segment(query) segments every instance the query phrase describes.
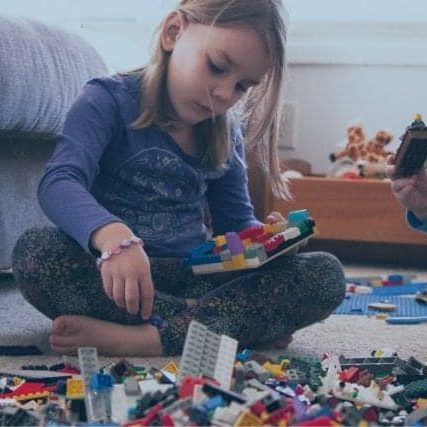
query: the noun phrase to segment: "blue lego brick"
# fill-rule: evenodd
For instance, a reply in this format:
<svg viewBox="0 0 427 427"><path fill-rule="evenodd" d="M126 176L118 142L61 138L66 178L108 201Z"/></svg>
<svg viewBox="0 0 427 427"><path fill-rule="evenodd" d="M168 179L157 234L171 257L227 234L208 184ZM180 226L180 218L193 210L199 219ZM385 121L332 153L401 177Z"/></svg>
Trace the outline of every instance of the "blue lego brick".
<svg viewBox="0 0 427 427"><path fill-rule="evenodd" d="M190 255L191 256L202 255L207 253L212 250L215 246L215 241L213 240L209 240L199 246L191 250Z"/></svg>
<svg viewBox="0 0 427 427"><path fill-rule="evenodd" d="M386 299L378 295L366 294L349 294L344 300L335 310L334 314L366 315L374 315L379 313L381 311L368 308L369 304L377 302L386 302L396 305L396 309L388 314L391 316L396 317L410 317L427 316L427 305L419 302L412 298L401 296L392 295L387 297Z"/></svg>
<svg viewBox="0 0 427 427"><path fill-rule="evenodd" d="M374 287L372 293L374 295L397 295L414 294L419 291L421 291L427 288L427 283L411 283L409 284L388 286Z"/></svg>
<svg viewBox="0 0 427 427"><path fill-rule="evenodd" d="M288 222L292 224L302 222L300 221L304 221L310 218L307 210L305 209L301 209L303 210L298 210L289 212L287 218Z"/></svg>

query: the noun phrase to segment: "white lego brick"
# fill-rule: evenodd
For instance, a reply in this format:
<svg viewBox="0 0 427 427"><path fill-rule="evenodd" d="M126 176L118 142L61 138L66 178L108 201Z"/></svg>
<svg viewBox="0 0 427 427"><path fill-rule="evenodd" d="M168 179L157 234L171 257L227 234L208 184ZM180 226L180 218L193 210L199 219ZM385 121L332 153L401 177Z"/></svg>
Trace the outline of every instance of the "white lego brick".
<svg viewBox="0 0 427 427"><path fill-rule="evenodd" d="M250 258L246 259L247 267L250 268L256 268L260 266L262 264L259 257L254 257L256 258Z"/></svg>
<svg viewBox="0 0 427 427"><path fill-rule="evenodd" d="M289 228L283 232L284 236L285 236L285 240L296 238L301 235L301 234L300 230L296 227L291 227Z"/></svg>
<svg viewBox="0 0 427 427"><path fill-rule="evenodd" d="M142 394L149 393L154 393L157 391L159 391L163 393L167 391L167 390L175 385L171 384L163 384L159 383L157 379L153 378L151 379L146 379L139 381L139 385Z"/></svg>
<svg viewBox="0 0 427 427"><path fill-rule="evenodd" d="M142 394L147 393L155 393L157 390L163 393L173 386L172 384L160 384L155 378L138 381L138 386L140 393L137 395L127 395L125 392L125 384L115 384L112 390L111 400L112 408L111 407L112 414L111 418L113 422L120 424L125 423L128 419L128 408L135 406L136 402L140 399Z"/></svg>
<svg viewBox="0 0 427 427"><path fill-rule="evenodd" d="M205 339L208 329L205 325L195 321L191 321L186 336L180 367L178 378L178 382L182 381L183 378L187 376L196 376L200 375L200 366L202 362Z"/></svg>
<svg viewBox="0 0 427 427"><path fill-rule="evenodd" d="M221 335L219 350L217 357L217 362L215 368L214 377L220 384L222 388L229 390L231 386L232 377L235 358L238 345L238 341L232 338L225 335Z"/></svg>
<svg viewBox="0 0 427 427"><path fill-rule="evenodd" d="M88 391L91 378L93 375L99 372L99 367L97 351L96 347L78 347L78 355L79 365L82 377L83 377L85 386Z"/></svg>
<svg viewBox="0 0 427 427"><path fill-rule="evenodd" d="M217 407L214 412L213 416L211 420L212 425L220 427L221 426L230 426L234 425L241 412L247 409L246 406L239 404L235 402L231 402L229 406L223 407Z"/></svg>
<svg viewBox="0 0 427 427"><path fill-rule="evenodd" d="M216 379L220 383L223 388L230 388L233 369L238 342L230 337L224 335L220 336L208 330L206 326L193 320L190 324L185 341L181 365L178 377L180 383L185 376L198 376L202 375Z"/></svg>
<svg viewBox="0 0 427 427"><path fill-rule="evenodd" d="M337 381L334 388L332 390L332 394L339 399L350 401L362 405L366 404L386 409L397 410L398 406L396 403L386 390L381 390L378 384L372 381L371 386L367 387L352 383L344 383L343 387L341 381Z"/></svg>
<svg viewBox="0 0 427 427"><path fill-rule="evenodd" d="M142 396L132 395L126 395L124 388L124 384L115 384L112 390L111 399L111 420L115 423L121 424L126 422L128 419L128 408L135 406L137 401Z"/></svg>
<svg viewBox="0 0 427 427"><path fill-rule="evenodd" d="M90 383L91 377L95 374L99 372L99 367L97 351L96 347L78 347L78 357L80 370L84 381L85 387L85 402L87 419L90 421L95 421L95 411L94 407L93 402L90 395Z"/></svg>

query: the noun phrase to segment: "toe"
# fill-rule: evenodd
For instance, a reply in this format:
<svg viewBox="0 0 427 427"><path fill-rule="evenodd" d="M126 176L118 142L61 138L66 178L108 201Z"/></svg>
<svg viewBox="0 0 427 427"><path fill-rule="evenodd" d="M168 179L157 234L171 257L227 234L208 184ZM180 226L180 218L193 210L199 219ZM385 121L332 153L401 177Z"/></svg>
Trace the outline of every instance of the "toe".
<svg viewBox="0 0 427 427"><path fill-rule="evenodd" d="M55 353L61 355L75 355L77 352L75 347L61 346L57 346L51 345L51 350Z"/></svg>
<svg viewBox="0 0 427 427"><path fill-rule="evenodd" d="M53 321L52 326L52 334L57 335L67 335L70 331L70 326L71 322L70 321L69 316L60 316Z"/></svg>

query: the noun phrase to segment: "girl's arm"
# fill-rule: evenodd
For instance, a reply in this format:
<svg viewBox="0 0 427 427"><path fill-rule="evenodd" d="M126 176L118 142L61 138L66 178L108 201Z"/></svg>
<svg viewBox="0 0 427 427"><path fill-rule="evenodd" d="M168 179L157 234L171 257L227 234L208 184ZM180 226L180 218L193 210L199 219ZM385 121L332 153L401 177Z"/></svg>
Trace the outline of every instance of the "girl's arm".
<svg viewBox="0 0 427 427"><path fill-rule="evenodd" d="M67 116L63 131L59 138L55 151L47 166L46 171L39 184L38 193L40 205L50 220L66 233L76 240L81 246L89 250L91 234L106 224L115 222L122 223L120 219L102 207L90 193L90 189L99 171L99 162L106 147L119 131L117 108L114 100L107 89L97 82L85 86L82 93L72 107ZM120 226L126 227L124 223Z"/></svg>
<svg viewBox="0 0 427 427"><path fill-rule="evenodd" d="M40 203L47 216L61 229L89 251L91 247L101 252L109 251L118 246L120 242L132 236L132 231L117 217L101 206L90 192L95 179L99 172L99 164L108 144L120 136L120 132L124 130L124 125L114 99L106 87L96 82L87 86L68 114L63 133L60 137L54 154L40 183L38 194ZM149 260L143 248L138 245L132 245L124 251L124 256L113 256L101 265L101 273L104 289L108 297L115 301L116 305L127 310L131 314L140 313L145 320L152 312L154 290L151 276Z"/></svg>

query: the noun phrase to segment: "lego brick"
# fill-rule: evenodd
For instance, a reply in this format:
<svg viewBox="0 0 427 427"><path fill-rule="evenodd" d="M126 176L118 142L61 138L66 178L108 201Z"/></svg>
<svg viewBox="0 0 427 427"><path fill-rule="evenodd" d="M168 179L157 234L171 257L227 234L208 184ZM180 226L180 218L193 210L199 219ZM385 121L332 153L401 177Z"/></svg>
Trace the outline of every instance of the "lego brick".
<svg viewBox="0 0 427 427"><path fill-rule="evenodd" d="M306 210L289 212L289 216L291 225L287 226L284 222L273 224L266 224L246 229L238 233L229 231L225 236L218 236L204 244L192 250L186 259L187 265L191 266L194 274L208 274L226 271L233 271L257 268L274 259L290 251L305 242L316 234L315 224Z"/></svg>
<svg viewBox="0 0 427 427"><path fill-rule="evenodd" d="M216 379L220 383L222 387L229 389L231 384L234 363L238 344L236 340L224 335L218 335L208 330L206 326L194 320L190 323L185 342L178 379L180 383L185 376L199 376L201 375Z"/></svg>
<svg viewBox="0 0 427 427"><path fill-rule="evenodd" d="M417 115L415 119L405 131L404 135L401 138L401 143L397 150L395 158L396 171L396 175L400 177L408 177L418 172L424 165L427 158L427 128L422 120L420 115Z"/></svg>
<svg viewBox="0 0 427 427"><path fill-rule="evenodd" d="M369 304L377 302L384 302L384 300L380 295L364 294L351 294L346 296L342 303L338 306L334 312L334 314L350 314L354 315L361 314L366 315L368 314L373 315L378 313L378 311L368 308ZM396 295L387 296L387 302L395 305L397 309L393 311L393 317L416 317L427 316L427 304L420 304L414 299Z"/></svg>

